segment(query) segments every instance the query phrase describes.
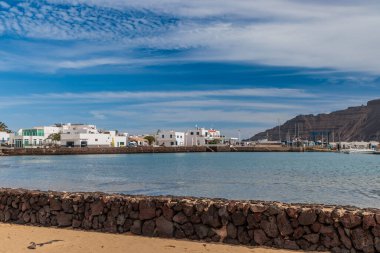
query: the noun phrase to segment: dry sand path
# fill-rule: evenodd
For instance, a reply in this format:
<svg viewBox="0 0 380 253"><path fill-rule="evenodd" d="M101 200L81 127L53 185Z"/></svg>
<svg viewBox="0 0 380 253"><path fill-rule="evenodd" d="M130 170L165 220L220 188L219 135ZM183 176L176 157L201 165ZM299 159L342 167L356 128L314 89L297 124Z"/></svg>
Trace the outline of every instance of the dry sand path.
<svg viewBox="0 0 380 253"><path fill-rule="evenodd" d="M294 251L281 250L238 246L234 246L177 240L141 237L129 235L123 235L88 232L66 229L46 228L5 224L0 224L0 253L36 252L63 253L117 253L121 252L142 253L216 253L289 253ZM34 250L26 248L34 241L37 245ZM45 243L41 247L37 244Z"/></svg>

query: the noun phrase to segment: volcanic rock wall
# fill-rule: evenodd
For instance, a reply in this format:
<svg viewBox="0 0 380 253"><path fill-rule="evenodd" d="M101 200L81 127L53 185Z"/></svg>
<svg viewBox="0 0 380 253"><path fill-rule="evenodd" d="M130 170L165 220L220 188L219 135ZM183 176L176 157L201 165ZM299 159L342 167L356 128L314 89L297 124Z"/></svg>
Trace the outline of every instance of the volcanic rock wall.
<svg viewBox="0 0 380 253"><path fill-rule="evenodd" d="M9 149L0 149L0 156L11 156L34 155L76 155L99 154L128 154L151 153L181 153L204 152L300 152L304 151L303 148L295 148L278 146L268 147L261 147L253 146L241 147L219 146L210 147L204 146L176 147L159 147L146 146L142 147L120 147L116 148L112 147L80 148L68 148L64 147L54 148L29 148L21 149L23 148Z"/></svg>
<svg viewBox="0 0 380 253"><path fill-rule="evenodd" d="M179 147L161 147L145 146L143 147L105 147L83 148L68 148L64 147L54 148L26 148L4 149L2 151L3 155L17 156L20 155L74 155L97 154L125 154L148 153L173 153L196 152L206 152L207 148L203 146Z"/></svg>
<svg viewBox="0 0 380 253"><path fill-rule="evenodd" d="M178 238L247 245L260 245L288 249L318 250L322 251L329 250L333 252L380 252L380 209L364 209L336 206L310 205L302 204L286 204L274 202L240 201L217 199L110 195L99 193L66 193L0 189L0 221L2 222L43 226L71 227L75 229L90 230L114 233L123 233L130 232L134 234L153 237Z"/></svg>

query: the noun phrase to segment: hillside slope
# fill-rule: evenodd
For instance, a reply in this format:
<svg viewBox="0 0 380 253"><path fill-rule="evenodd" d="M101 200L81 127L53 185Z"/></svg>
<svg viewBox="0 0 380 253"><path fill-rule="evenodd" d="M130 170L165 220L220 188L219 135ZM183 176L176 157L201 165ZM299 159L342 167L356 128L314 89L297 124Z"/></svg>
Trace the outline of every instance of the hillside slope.
<svg viewBox="0 0 380 253"><path fill-rule="evenodd" d="M285 140L298 136L305 139L314 139L323 135L326 137L328 136L329 140L342 141L362 141L378 140L380 137L380 99L369 101L366 106L350 107L344 110L336 111L328 114L308 115L301 115L289 120L280 126L280 132L281 140ZM249 139L254 141L267 138L270 140L279 140L279 127L277 126L273 128L257 134Z"/></svg>

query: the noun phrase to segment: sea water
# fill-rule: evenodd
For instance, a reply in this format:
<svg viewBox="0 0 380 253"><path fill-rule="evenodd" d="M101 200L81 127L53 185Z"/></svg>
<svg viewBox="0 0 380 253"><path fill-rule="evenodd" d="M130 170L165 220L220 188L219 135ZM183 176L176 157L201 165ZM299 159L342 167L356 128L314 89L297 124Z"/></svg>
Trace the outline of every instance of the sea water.
<svg viewBox="0 0 380 253"><path fill-rule="evenodd" d="M380 155L325 153L176 153L174 154L147 154L101 155L50 156L30 156L0 157L0 187L64 191L97 191L111 193L213 197L233 199L255 200L352 205L363 207L375 207L380 208Z"/></svg>

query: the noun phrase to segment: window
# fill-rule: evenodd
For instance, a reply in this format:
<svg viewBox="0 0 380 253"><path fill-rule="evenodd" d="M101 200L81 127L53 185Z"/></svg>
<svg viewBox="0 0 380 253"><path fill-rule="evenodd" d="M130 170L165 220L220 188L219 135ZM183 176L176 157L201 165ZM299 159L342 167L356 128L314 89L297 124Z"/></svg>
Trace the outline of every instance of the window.
<svg viewBox="0 0 380 253"><path fill-rule="evenodd" d="M95 142L99 141L97 140L99 139L95 139Z"/></svg>
<svg viewBox="0 0 380 253"><path fill-rule="evenodd" d="M173 135L171 133L170 138L173 138Z"/></svg>
<svg viewBox="0 0 380 253"><path fill-rule="evenodd" d="M174 142L171 142L172 147L174 144Z"/></svg>
<svg viewBox="0 0 380 253"><path fill-rule="evenodd" d="M194 132L191 132L190 135L194 135Z"/></svg>
<svg viewBox="0 0 380 253"><path fill-rule="evenodd" d="M163 138L165 138L163 134L162 137Z"/></svg>
<svg viewBox="0 0 380 253"><path fill-rule="evenodd" d="M197 132L197 135L199 135L199 132Z"/></svg>

